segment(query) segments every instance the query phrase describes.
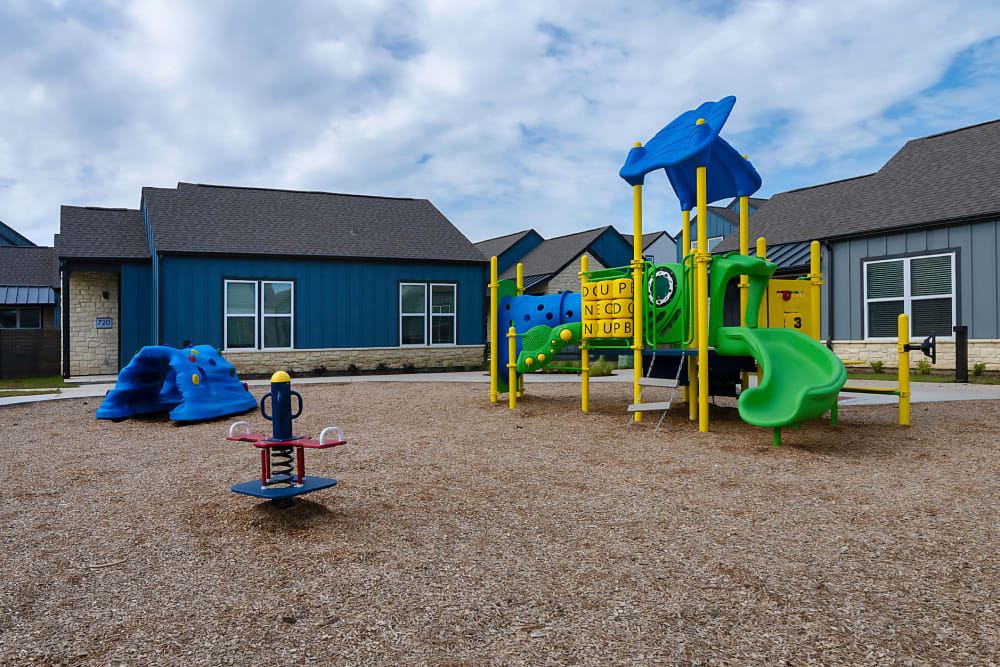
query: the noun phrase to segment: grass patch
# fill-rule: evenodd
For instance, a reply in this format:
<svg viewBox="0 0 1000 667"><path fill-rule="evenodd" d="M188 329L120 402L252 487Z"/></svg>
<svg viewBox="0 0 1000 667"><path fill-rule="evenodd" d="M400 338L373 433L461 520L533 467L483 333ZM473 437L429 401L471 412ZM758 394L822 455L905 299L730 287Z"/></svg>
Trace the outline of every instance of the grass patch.
<svg viewBox="0 0 1000 667"><path fill-rule="evenodd" d="M47 377L10 379L0 379L0 390L28 390L42 388L46 389L51 388L76 387L80 385L73 383L66 383L63 377L59 376L51 376Z"/></svg>
<svg viewBox="0 0 1000 667"><path fill-rule="evenodd" d="M59 389L52 389L50 390L26 391L0 391L0 398L37 395L50 394L57 394L61 393Z"/></svg>
<svg viewBox="0 0 1000 667"><path fill-rule="evenodd" d="M848 380L868 380L898 383L898 374L894 373L883 373L879 374L865 373L848 373ZM910 377L911 382L926 382L949 383L954 382L954 375L941 376L939 375L922 375L915 372L911 372ZM969 384L996 385L1000 384L1000 377L982 376L969 376Z"/></svg>

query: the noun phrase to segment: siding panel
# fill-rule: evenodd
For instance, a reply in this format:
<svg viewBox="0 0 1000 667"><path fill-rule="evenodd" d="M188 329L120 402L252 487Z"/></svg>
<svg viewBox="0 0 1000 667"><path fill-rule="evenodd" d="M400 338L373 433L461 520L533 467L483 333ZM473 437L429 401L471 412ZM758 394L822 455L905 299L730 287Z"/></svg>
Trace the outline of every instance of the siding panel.
<svg viewBox="0 0 1000 667"><path fill-rule="evenodd" d="M970 229L971 237L971 251L960 264L969 264L969 275L974 277L972 283L974 309L963 311L962 316L968 320L975 319L975 338L998 338L997 323L997 288L995 276L997 259L996 250L996 222L973 224ZM993 273L989 272L988 267L993 267ZM971 283L962 282L963 286ZM957 324L963 323L960 319Z"/></svg>
<svg viewBox="0 0 1000 667"><path fill-rule="evenodd" d="M976 288L973 282L972 259L972 237L971 226L967 224L948 227L949 247L955 247L960 248L958 280L959 301L956 324L964 324L969 326L970 339L978 337L977 324L973 304ZM947 335L951 335L950 331Z"/></svg>
<svg viewBox="0 0 1000 667"><path fill-rule="evenodd" d="M121 268L120 281L121 300L120 305L120 322L119 367L123 369L141 347L155 344L153 333L153 288L151 263L124 263Z"/></svg>

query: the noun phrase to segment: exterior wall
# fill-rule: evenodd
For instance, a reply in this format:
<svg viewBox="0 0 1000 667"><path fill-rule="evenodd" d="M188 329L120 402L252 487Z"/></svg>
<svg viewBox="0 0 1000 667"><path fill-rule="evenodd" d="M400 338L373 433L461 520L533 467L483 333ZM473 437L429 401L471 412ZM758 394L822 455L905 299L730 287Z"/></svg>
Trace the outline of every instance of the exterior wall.
<svg viewBox="0 0 1000 667"><path fill-rule="evenodd" d="M957 275L957 315L955 323L969 326L969 339L992 340L1000 339L1000 273L997 269L1000 258L1000 221L988 221L889 234L832 242L833 339L858 341L863 339L864 308L862 260L897 254L956 249ZM824 266L824 280L832 280L826 275L830 268Z"/></svg>
<svg viewBox="0 0 1000 667"><path fill-rule="evenodd" d="M542 243L542 237L533 231L512 246L498 257L498 274L501 274L509 268L513 266L532 250Z"/></svg>
<svg viewBox="0 0 1000 667"><path fill-rule="evenodd" d="M549 280L545 287L544 294L557 294L563 291L580 292L581 286L581 282L579 274L581 267L580 257L584 255L588 257L588 265L590 270L594 270L607 268L604 264L590 253L586 252L572 261L559 273Z"/></svg>
<svg viewBox="0 0 1000 667"><path fill-rule="evenodd" d="M69 302L70 342L70 375L114 374L119 370L119 328L121 324L119 308L119 277L117 273L94 272L75 272L70 274L69 284L70 294ZM96 329L95 320L103 317L113 317L112 329ZM104 300L102 292L108 292L108 298Z"/></svg>
<svg viewBox="0 0 1000 667"><path fill-rule="evenodd" d="M153 319L152 268L150 263L124 263L121 268L121 315L119 364L122 369L143 346L156 344L153 334Z"/></svg>
<svg viewBox="0 0 1000 667"><path fill-rule="evenodd" d="M633 259L633 246L619 233L613 229L608 229L590 244L587 249L594 257L600 257L605 267L615 267L628 266ZM579 272L579 262L577 258L575 271Z"/></svg>
<svg viewBox="0 0 1000 667"><path fill-rule="evenodd" d="M360 348L320 349L270 352L258 351L230 351L225 353L226 359L235 366L239 374L270 375L279 370L285 370L294 376L298 373L310 373L321 366L330 371L347 371L352 363L359 370L374 370L380 364L395 369L402 368L406 363L418 368L448 368L481 367L484 359L484 344L452 347Z"/></svg>
<svg viewBox="0 0 1000 667"><path fill-rule="evenodd" d="M719 236L724 238L734 231L738 231L738 226L735 226L710 210L707 213L708 224L707 235L708 238ZM690 228L691 240L692 246L696 245L698 236L698 227L699 221L696 219L691 222ZM682 234L679 232L677 236L678 240L675 252L675 262L679 263L682 259L682 250L681 246Z"/></svg>
<svg viewBox="0 0 1000 667"><path fill-rule="evenodd" d="M652 255L654 263L659 264L672 263L676 263L677 248L677 244L665 235L661 235L659 238L643 250L643 255L646 256Z"/></svg>
<svg viewBox="0 0 1000 667"><path fill-rule="evenodd" d="M873 361L882 361L886 368L898 368L898 356L896 343L881 342L847 341L833 340L833 352L844 361L862 361L866 363ZM978 363L985 363L987 370L1000 371L1000 340L969 340L969 368ZM933 368L941 370L955 370L955 346L954 342L937 340L937 361ZM926 358L919 352L910 352L910 364L913 369L920 359ZM913 344L919 343L922 339L912 339Z"/></svg>
<svg viewBox="0 0 1000 667"><path fill-rule="evenodd" d="M394 347L399 343L399 282L412 281L457 282L457 344L482 346L484 342L485 301L484 292L488 279L488 264L407 263L322 260L254 259L243 257L213 257L163 256L160 269L161 314L161 343L179 346L186 341L223 348L224 279L273 279L294 281L294 343L297 350L306 349Z"/></svg>

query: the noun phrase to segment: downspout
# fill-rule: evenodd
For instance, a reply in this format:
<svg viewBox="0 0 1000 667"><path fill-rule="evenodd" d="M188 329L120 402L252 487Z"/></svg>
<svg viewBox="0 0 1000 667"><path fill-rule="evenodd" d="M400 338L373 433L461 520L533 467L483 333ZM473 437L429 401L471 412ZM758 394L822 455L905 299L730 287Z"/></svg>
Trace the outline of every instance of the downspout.
<svg viewBox="0 0 1000 667"><path fill-rule="evenodd" d="M829 241L824 240L822 243L826 250L827 260L827 274L826 283L828 287L828 306L827 310L828 328L828 336L826 344L829 350L833 351L833 346L832 342L834 330L834 282L832 254L832 246Z"/></svg>

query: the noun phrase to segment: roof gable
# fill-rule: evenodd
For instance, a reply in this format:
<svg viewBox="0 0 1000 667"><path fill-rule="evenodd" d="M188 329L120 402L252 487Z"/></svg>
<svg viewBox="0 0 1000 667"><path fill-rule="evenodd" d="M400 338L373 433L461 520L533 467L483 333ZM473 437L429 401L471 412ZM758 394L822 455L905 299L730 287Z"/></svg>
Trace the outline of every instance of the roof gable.
<svg viewBox="0 0 1000 667"><path fill-rule="evenodd" d="M486 258L429 200L180 183L177 188L143 188L142 197L148 213L157 251L166 253L268 255L483 262Z"/></svg>
<svg viewBox="0 0 1000 667"><path fill-rule="evenodd" d="M1 221L0 222L0 246L37 246L32 241Z"/></svg>
<svg viewBox="0 0 1000 667"><path fill-rule="evenodd" d="M493 256L499 257L510 249L519 242L529 236L533 235L540 241L545 240L533 229L528 229L514 233L489 239L474 243L475 247L480 250L485 257L489 258Z"/></svg>
<svg viewBox="0 0 1000 667"><path fill-rule="evenodd" d="M609 232L619 237L624 246L630 245L611 225L545 240L521 259L524 277L546 274L554 274L560 272L572 261L589 250L603 262L600 252L596 252L591 248L601 237ZM516 273L516 267L512 267L502 273L501 278L512 278Z"/></svg>

